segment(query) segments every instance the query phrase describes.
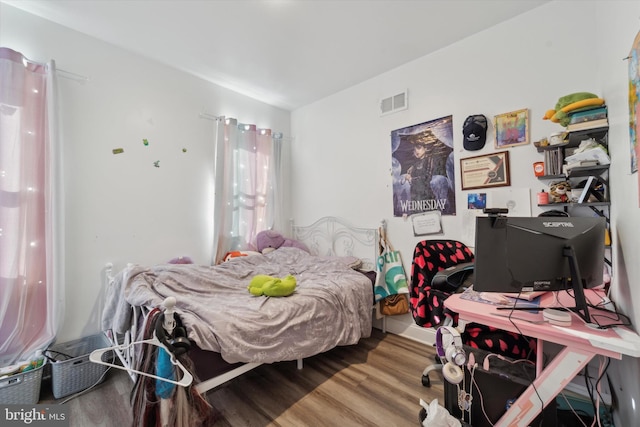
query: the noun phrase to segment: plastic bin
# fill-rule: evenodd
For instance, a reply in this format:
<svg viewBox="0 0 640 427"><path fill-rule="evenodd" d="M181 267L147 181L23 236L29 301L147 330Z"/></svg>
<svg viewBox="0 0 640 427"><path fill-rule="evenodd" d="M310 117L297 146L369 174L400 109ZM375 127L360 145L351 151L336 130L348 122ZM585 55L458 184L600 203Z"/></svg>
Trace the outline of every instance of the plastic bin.
<svg viewBox="0 0 640 427"><path fill-rule="evenodd" d="M41 385L42 375L44 365L32 370L12 375L6 378L0 379L0 404L21 404L26 405L38 403L39 399Z"/></svg>
<svg viewBox="0 0 640 427"><path fill-rule="evenodd" d="M104 380L104 374L109 367L94 363L89 360L89 355L94 350L111 346L109 341L102 333L91 336L72 341L51 346L46 353L50 358L54 360L51 364L53 396L57 399L82 391ZM102 360L110 362L113 358L113 352L109 351L103 355Z"/></svg>

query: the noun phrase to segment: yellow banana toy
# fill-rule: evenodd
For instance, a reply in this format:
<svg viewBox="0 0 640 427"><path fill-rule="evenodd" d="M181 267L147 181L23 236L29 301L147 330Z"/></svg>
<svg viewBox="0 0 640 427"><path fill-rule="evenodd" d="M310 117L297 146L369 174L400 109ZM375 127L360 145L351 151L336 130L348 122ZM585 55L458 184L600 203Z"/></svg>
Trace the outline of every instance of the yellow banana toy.
<svg viewBox="0 0 640 427"><path fill-rule="evenodd" d="M570 119L569 114L575 112L601 106L605 104L605 100L592 93L586 92L577 92L561 97L556 104L555 109L546 111L543 120L549 120L556 123L559 123L563 126L568 126Z"/></svg>

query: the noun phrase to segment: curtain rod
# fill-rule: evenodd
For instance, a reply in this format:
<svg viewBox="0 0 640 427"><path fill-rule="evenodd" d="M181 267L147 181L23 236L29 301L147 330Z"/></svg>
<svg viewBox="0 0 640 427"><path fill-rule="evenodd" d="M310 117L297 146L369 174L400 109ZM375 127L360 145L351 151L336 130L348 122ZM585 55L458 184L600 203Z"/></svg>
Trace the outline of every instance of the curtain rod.
<svg viewBox="0 0 640 427"><path fill-rule="evenodd" d="M214 121L218 121L223 119L225 117L223 116L216 116L212 114L202 112L198 114L200 118L206 119Z"/></svg>
<svg viewBox="0 0 640 427"><path fill-rule="evenodd" d="M87 82L91 79L89 77L61 69L56 68L56 71L60 77L66 78L68 79L77 81L83 83Z"/></svg>
<svg viewBox="0 0 640 427"><path fill-rule="evenodd" d="M218 116L208 113L203 112L199 113L199 118L215 121L219 121L225 119L225 116ZM280 139L287 141L293 141L293 137L284 137L284 134L281 132L273 132L272 135L273 138Z"/></svg>

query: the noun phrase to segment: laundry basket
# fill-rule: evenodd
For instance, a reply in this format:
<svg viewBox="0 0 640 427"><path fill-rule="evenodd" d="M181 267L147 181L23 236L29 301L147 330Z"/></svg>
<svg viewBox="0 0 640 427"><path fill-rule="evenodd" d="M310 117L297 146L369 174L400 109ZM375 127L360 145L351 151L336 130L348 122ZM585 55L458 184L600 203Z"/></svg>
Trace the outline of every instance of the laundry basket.
<svg viewBox="0 0 640 427"><path fill-rule="evenodd" d="M86 389L103 381L107 366L94 363L89 360L89 355L94 350L111 346L104 334L97 334L69 342L54 345L49 348L46 354L53 360L51 364L53 394L56 399L70 395ZM113 359L113 352L109 351L104 353L102 360L109 361Z"/></svg>
<svg viewBox="0 0 640 427"><path fill-rule="evenodd" d="M40 367L21 373L16 374L0 379L0 405L15 404L29 405L38 403L39 399L43 369L44 365L41 365Z"/></svg>

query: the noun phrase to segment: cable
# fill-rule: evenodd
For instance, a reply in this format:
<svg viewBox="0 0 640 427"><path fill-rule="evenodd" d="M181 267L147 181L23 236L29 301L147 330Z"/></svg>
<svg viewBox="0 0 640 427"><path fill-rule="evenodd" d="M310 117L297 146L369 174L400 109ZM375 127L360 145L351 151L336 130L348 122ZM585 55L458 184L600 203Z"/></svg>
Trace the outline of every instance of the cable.
<svg viewBox="0 0 640 427"><path fill-rule="evenodd" d="M628 327L632 324L629 317L617 311L617 307L613 301L609 301L614 305L614 312L603 307L608 302L601 297L601 303L595 304L587 299L587 306L592 309L599 310L596 312L589 312L592 322L600 329L606 329L618 326L623 326ZM561 303L557 295L556 296L556 302L570 313L581 320L586 326L587 322L570 307L568 307ZM603 324L597 321L598 318L617 322L619 323L611 323ZM576 299L571 289L565 289L565 291L571 298ZM615 315L612 317L606 316L608 315Z"/></svg>
<svg viewBox="0 0 640 427"><path fill-rule="evenodd" d="M476 389L480 398L480 406L483 414L487 422L493 427L494 425L491 421L485 409L483 395L481 389L473 377L472 379L472 384Z"/></svg>
<svg viewBox="0 0 640 427"><path fill-rule="evenodd" d="M561 392L559 395L562 396L570 410L580 422L584 427L588 427L586 424L578 414L573 407L565 395L565 394Z"/></svg>
<svg viewBox="0 0 640 427"><path fill-rule="evenodd" d="M57 351L56 351L49 348L45 349L43 353L44 357L48 359L51 362L59 362L59 360L52 358L48 355L47 356L47 352L55 353L57 355L62 356L67 360L71 359L74 357L73 356Z"/></svg>
<svg viewBox="0 0 640 427"><path fill-rule="evenodd" d="M599 371L599 375L596 381L595 386L589 382L591 378L588 373L588 367L585 367L585 383L594 411L595 416L593 421L597 420L599 426L601 426L600 413L600 407L599 403L604 400L600 392L600 384L602 379L606 373L610 364L610 358L602 356L601 355L600 359ZM592 389L596 389L595 390L597 394L597 399L594 399Z"/></svg>

